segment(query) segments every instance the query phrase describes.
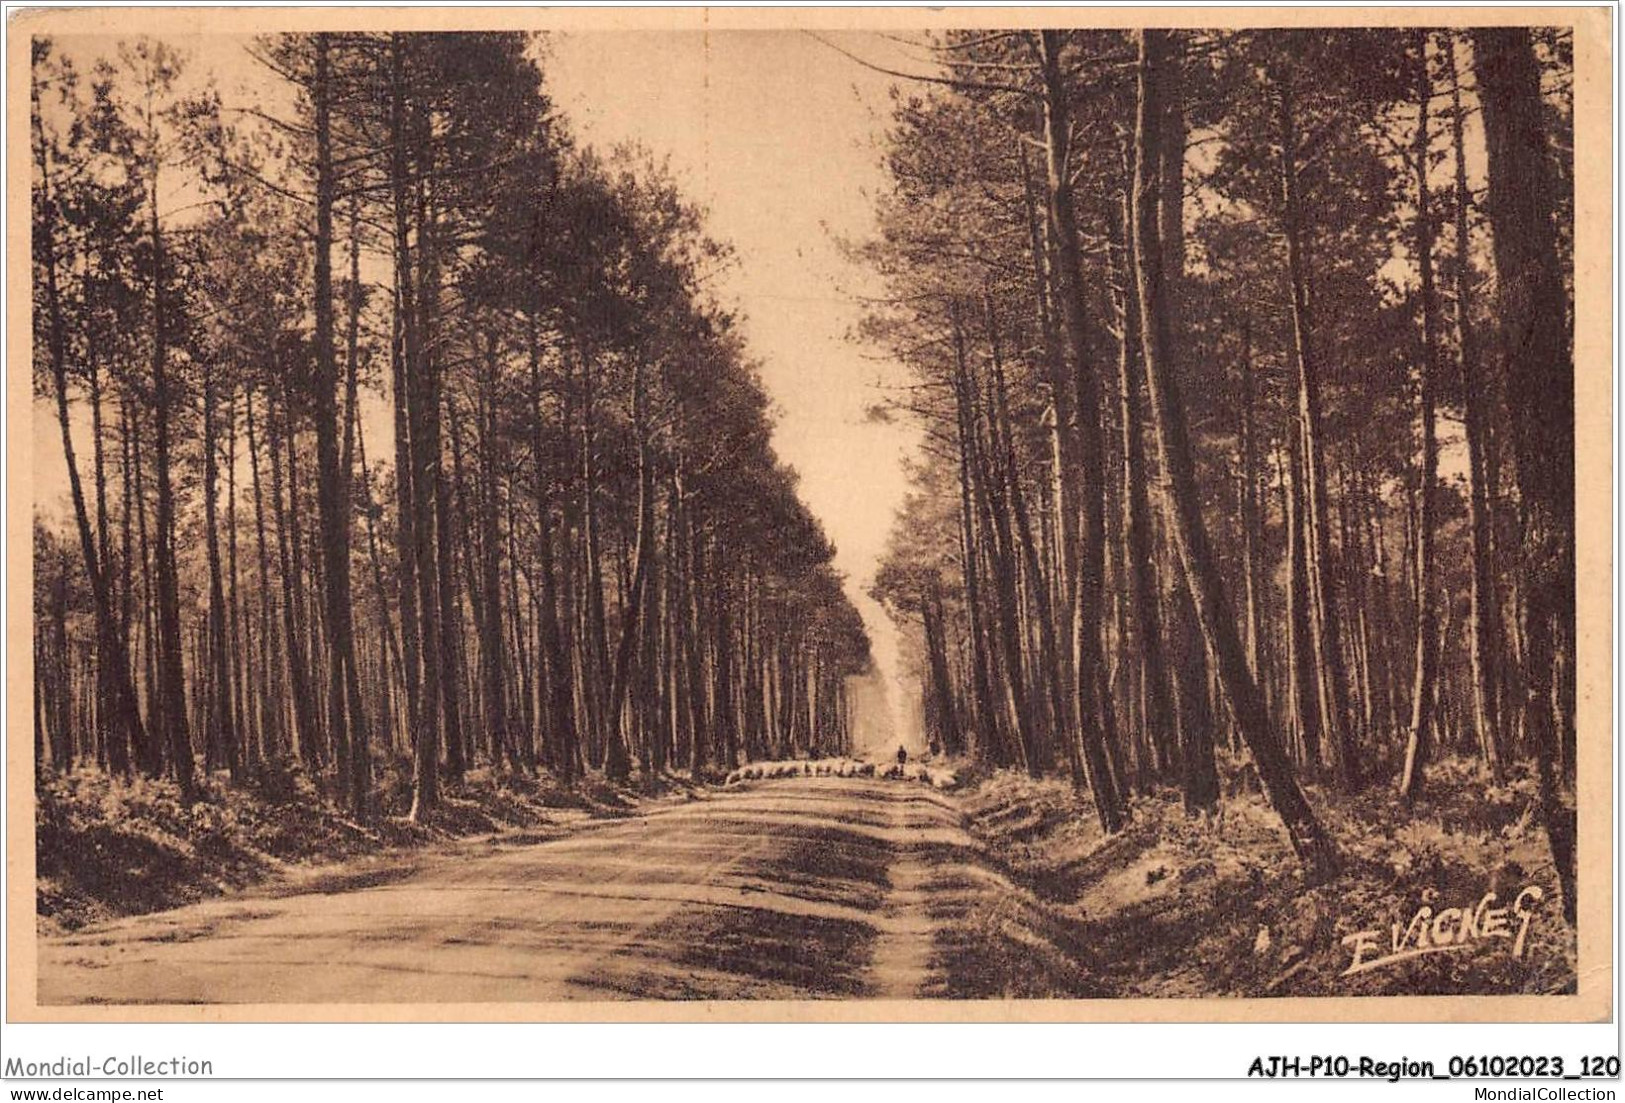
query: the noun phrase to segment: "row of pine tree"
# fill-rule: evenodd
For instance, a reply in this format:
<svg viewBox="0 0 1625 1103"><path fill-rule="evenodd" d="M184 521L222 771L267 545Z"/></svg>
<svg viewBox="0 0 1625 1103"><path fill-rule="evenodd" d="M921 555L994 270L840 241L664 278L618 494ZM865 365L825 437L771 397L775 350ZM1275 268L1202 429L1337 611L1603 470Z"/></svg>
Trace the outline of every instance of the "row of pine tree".
<svg viewBox="0 0 1625 1103"><path fill-rule="evenodd" d="M911 416L925 429L924 449L875 589L911 638L925 724L934 742L994 764L1068 773L1090 796L1104 831L1122 828L1131 794L1173 783L1196 814L1220 801L1219 755L1245 756L1308 867L1327 873L1339 857L1302 784L1307 779L1351 793L1386 784L1413 803L1442 755L1479 759L1491 779L1531 765L1569 913L1573 910L1575 714L1571 40L1563 29L1015 32L956 32L920 42L918 82L895 102L877 236L860 250L892 288L865 327L913 372L876 416Z"/></svg>
<svg viewBox="0 0 1625 1103"><path fill-rule="evenodd" d="M747 758L842 751L851 737L846 678L868 668L868 638L831 565L833 549L770 446L770 407L735 317L705 289L729 258L659 166L635 149L604 158L574 140L545 93L539 39L518 33L266 35L245 47L265 95L231 103L168 42L134 38L101 55L84 41L35 39L32 60L34 391L53 410L71 485L65 525L45 502L35 524L35 745L41 767L171 777L190 800L205 772L245 785L294 763L360 817L409 809L380 807L381 770L410 775L411 815L430 815L444 787L475 767L559 777L730 768Z"/></svg>

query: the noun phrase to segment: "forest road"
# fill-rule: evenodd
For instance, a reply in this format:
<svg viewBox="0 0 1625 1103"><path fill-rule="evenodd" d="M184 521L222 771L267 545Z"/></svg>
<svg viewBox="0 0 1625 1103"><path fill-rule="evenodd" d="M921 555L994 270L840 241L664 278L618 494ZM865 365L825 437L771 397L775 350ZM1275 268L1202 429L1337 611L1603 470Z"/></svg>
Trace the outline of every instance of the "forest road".
<svg viewBox="0 0 1625 1103"><path fill-rule="evenodd" d="M933 956L935 895L963 882L955 870L976 862L976 847L951 799L917 783L860 778L804 777L752 783L543 843L493 844L488 853L435 856L408 871L343 891L239 895L160 913L93 925L40 943L38 996L42 1004L348 1003L393 1002L461 1003L615 999L911 998L942 994L943 977Z"/></svg>

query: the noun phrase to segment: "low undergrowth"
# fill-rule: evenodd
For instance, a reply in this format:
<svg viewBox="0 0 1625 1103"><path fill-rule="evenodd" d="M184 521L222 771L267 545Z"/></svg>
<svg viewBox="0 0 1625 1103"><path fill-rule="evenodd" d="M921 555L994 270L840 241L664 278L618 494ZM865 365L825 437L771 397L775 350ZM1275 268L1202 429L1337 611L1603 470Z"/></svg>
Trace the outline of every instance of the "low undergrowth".
<svg viewBox="0 0 1625 1103"><path fill-rule="evenodd" d="M417 822L409 818L412 785L406 763L383 762L376 791L380 810L364 823L333 804L298 764L267 765L247 784L231 785L220 774L200 778L198 798L187 805L174 781L139 777L123 781L94 769L41 773L36 786L37 910L42 931L72 930L98 920L164 910L328 863L429 847L469 837L517 833L543 839L582 819L630 815L642 800L683 793L694 785L679 777L639 778L619 787L593 775L568 788L546 774L530 777L475 770L443 788L440 806Z"/></svg>
<svg viewBox="0 0 1625 1103"><path fill-rule="evenodd" d="M1342 872L1324 885L1307 885L1278 820L1245 766L1221 765L1226 795L1213 815L1188 817L1175 790L1156 791L1134 798L1125 830L1104 837L1089 800L1064 783L1004 771L975 781L960 797L970 826L1004 880L1004 892L987 893L962 917L966 937L986 945L1034 945L1062 953L1075 969L1069 990L1034 994L1105 996L1531 994L1572 992L1576 982L1576 940L1562 914L1556 876L1537 814L1534 778L1524 771L1495 783L1475 760L1452 759L1430 768L1426 796L1406 808L1390 788L1374 787L1353 795L1310 786L1310 801L1339 844ZM1451 907L1478 914L1465 939L1460 914L1441 919L1442 948L1350 973L1358 932L1373 932L1360 952L1364 961L1382 958L1399 949L1434 943L1422 930ZM963 995L999 996L1025 985L984 970L959 986ZM1505 935L1482 937L1489 908L1513 908L1523 893L1521 908L1504 914Z"/></svg>

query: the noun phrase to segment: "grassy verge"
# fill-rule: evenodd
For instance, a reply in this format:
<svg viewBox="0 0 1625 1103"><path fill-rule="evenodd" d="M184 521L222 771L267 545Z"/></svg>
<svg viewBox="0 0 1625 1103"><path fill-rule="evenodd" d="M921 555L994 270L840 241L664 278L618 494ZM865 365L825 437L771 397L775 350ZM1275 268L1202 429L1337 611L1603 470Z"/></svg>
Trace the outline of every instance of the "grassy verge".
<svg viewBox="0 0 1625 1103"><path fill-rule="evenodd" d="M1226 799L1212 818L1187 818L1173 790L1136 797L1129 827L1111 839L1101 836L1089 802L1065 784L1003 772L974 781L958 796L972 831L982 842L1003 889L975 894L954 935L982 948L982 961L1007 960L1007 968L979 968L950 982L958 995L1235 996L1434 994L1538 994L1574 991L1576 937L1561 915L1555 873L1535 812L1535 780L1524 772L1495 784L1475 761L1447 760L1430 769L1427 796L1408 809L1382 787L1351 796L1313 787L1309 797L1342 848L1344 871L1328 885L1306 886L1276 817L1245 767L1223 766ZM1404 958L1347 976L1355 949L1344 941L1362 930L1376 932L1367 960L1391 951L1396 922L1414 947L1418 930L1447 908L1477 909L1487 892L1497 894L1492 906L1507 907L1531 884L1544 899L1524 902L1532 913L1520 954L1512 953L1521 921L1509 914L1509 937L1471 938L1450 949ZM1462 928L1458 916L1443 921L1446 943Z"/></svg>
<svg viewBox="0 0 1625 1103"><path fill-rule="evenodd" d="M685 779L666 777L619 787L591 777L567 789L545 775L533 779L472 770L460 784L445 786L441 806L421 822L409 821L410 777L400 764L385 764L379 783L380 814L362 823L330 803L298 766L267 769L251 785L229 786L221 776L202 779L200 799L185 805L174 782L144 778L117 780L96 769L42 774L36 786L37 911L42 932L73 930L98 920L163 910L277 878L293 880L333 863L404 854L480 836L506 835L539 840L562 833L581 821L629 815L645 800L683 798L694 786Z"/></svg>

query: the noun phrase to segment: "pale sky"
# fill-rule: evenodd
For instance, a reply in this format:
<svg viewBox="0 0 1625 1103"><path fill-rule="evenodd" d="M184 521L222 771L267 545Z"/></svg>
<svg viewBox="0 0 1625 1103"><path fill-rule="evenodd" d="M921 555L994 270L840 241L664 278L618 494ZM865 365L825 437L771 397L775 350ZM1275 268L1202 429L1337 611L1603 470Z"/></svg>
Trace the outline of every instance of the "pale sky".
<svg viewBox="0 0 1625 1103"><path fill-rule="evenodd" d="M742 310L750 352L763 362L763 381L775 407L775 449L801 476L800 493L835 544L849 595L865 619L896 718L911 692L897 684L896 628L866 593L907 485L902 459L915 447L915 431L904 424L866 422L864 411L879 398L876 382L901 379L903 370L847 339L860 314L852 296L881 290L870 273L844 259L837 241L869 234L873 224L873 192L884 180L877 141L887 125L891 79L863 68L812 38L795 32L599 32L553 35L543 64L547 89L577 136L602 150L633 140L666 159L684 195L708 209L708 232L733 246L737 260L722 286L722 300ZM189 35L175 41L190 57L187 86L213 72L228 107L266 95L266 74L244 54L242 37ZM42 506L53 515L65 511L66 476L49 403L36 403L34 456ZM916 69L889 41L874 34L831 34L846 49L894 67ZM112 53L114 39L58 40L85 68L93 56ZM387 420L368 418L369 441L387 440Z"/></svg>

